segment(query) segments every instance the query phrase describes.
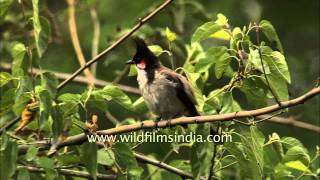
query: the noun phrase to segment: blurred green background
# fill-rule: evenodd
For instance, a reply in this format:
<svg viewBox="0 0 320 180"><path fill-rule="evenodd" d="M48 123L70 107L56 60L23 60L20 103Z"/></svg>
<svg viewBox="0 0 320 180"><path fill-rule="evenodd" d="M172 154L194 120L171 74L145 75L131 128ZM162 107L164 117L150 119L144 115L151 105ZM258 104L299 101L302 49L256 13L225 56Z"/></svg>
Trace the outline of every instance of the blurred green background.
<svg viewBox="0 0 320 180"><path fill-rule="evenodd" d="M181 65L185 59L186 55L184 44L189 44L193 33L197 27L207 21L213 20L219 12L229 18L229 25L242 27L254 21L259 22L262 18L271 21L277 31L284 48L286 58L292 78L292 83L289 88L291 98L297 97L312 88L315 84L320 72L319 53L319 0L295 1L284 0L280 1L254 0L201 0L197 1L187 0L176 0L175 2L142 27L135 35L139 35L145 38L148 43L161 45L163 49L169 49L164 34L165 28L168 27L177 34L179 39L173 46L173 51L175 64ZM138 18L143 17L163 1L143 0L138 1L122 0L117 1L109 0L88 0L78 2L76 11L77 27L82 50L87 60L91 59L92 55L93 22L90 13L90 7L96 8L101 30L99 41L99 53L106 48L125 32L138 22ZM51 24L51 34L50 43L42 59L43 68L57 72L73 73L79 66L71 41L68 26L68 7L65 1L48 1L42 0L40 4L40 14L48 18ZM26 24L24 18L32 13L32 6L31 1L23 1L23 7L15 0L6 18L5 23L0 24L0 55L1 62L12 62L7 43L17 40L27 44L33 41L31 23ZM119 83L137 87L136 77L128 77L125 62L133 56L135 49L130 38L98 62L96 78L104 80L112 81L121 74L125 74ZM294 127L268 123L258 124L267 135L275 131L281 136L290 136L298 138L309 148L319 144L319 134ZM302 105L292 108L284 116L291 116L298 120L319 125L320 97L316 97ZM110 107L110 112L119 120L131 117L145 118L145 114L135 114L116 105ZM70 84L61 91L79 93L85 91L86 85ZM219 81L210 77L209 85L206 89L207 93L215 88L222 87L225 82L223 79ZM246 108L251 108L240 94L234 98L239 101ZM169 56L161 55L162 62L169 67ZM102 121L102 127L108 127L112 125L107 121ZM208 44L223 44L223 41L209 41ZM131 94L132 99L136 99L140 96Z"/></svg>

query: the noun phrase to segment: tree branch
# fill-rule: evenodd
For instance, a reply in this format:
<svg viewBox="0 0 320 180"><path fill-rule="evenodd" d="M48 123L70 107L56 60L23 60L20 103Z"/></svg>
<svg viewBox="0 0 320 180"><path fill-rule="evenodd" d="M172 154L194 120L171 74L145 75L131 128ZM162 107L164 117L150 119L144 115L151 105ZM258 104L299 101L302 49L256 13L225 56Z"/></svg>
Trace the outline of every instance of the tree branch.
<svg viewBox="0 0 320 180"><path fill-rule="evenodd" d="M91 56L92 58L96 56L98 53L99 46L100 32L100 24L97 11L95 11L97 10L93 7L90 8L90 13L93 24L93 34L92 43ZM96 63L92 65L91 70L94 76L96 76L97 64L98 63Z"/></svg>
<svg viewBox="0 0 320 180"><path fill-rule="evenodd" d="M79 177L88 178L88 179L93 177L89 174L89 173L81 171L79 171L68 169L56 169L57 172L62 175L72 176ZM16 168L21 169L25 169L31 172L38 173L45 173L45 170L42 168L35 167L29 166L20 166L20 165ZM109 175L98 173L96 175L98 179L105 179L109 180L112 179L116 179L118 178L114 175Z"/></svg>
<svg viewBox="0 0 320 180"><path fill-rule="evenodd" d="M315 125L300 121L297 120L292 117L286 117L288 118L282 117L273 117L267 120L269 121L266 122L270 122L280 124L293 126L295 127L304 129L315 132L320 134L320 127L319 127ZM258 117L264 119L270 117L270 115L262 115Z"/></svg>
<svg viewBox="0 0 320 180"><path fill-rule="evenodd" d="M277 104L270 106L254 110L242 111L223 114L215 115L211 115L191 117L182 117L171 120L170 126L186 124L199 123L211 122L228 121L238 118L254 117L263 115L274 112L301 104L313 97L320 94L320 87L316 87L311 90L305 94L297 98L287 101L281 102L281 107ZM159 128L164 128L168 127L167 121L161 121L155 122L150 120L148 121L144 121L140 123L137 123L129 125L125 125L95 132L99 135L112 135L131 132L143 129L151 129L156 127ZM87 140L86 134L82 133L80 134L68 137L66 140L56 145L56 150L51 149L51 153L53 153L59 149L66 146L77 145L81 144Z"/></svg>
<svg viewBox="0 0 320 180"><path fill-rule="evenodd" d="M122 36L115 42L114 43L99 54L86 63L86 64L73 73L70 77L58 85L57 89L59 90L63 88L64 86L70 82L83 71L94 63L99 60L105 55L117 47L125 40L129 37L136 31L144 24L148 21L172 2L174 0L166 0L165 2L156 9L153 11L148 15L142 19L139 19L139 21L132 29Z"/></svg>
<svg viewBox="0 0 320 180"><path fill-rule="evenodd" d="M86 61L84 56L82 52L78 36L77 29L75 14L76 10L75 8L76 4L76 0L67 0L68 6L68 10L69 18L68 22L69 26L70 35L75 52L76 52L77 58L81 67L83 67L86 65ZM84 69L84 73L87 78L87 80L89 87L93 87L94 85L93 83L95 78L89 69Z"/></svg>

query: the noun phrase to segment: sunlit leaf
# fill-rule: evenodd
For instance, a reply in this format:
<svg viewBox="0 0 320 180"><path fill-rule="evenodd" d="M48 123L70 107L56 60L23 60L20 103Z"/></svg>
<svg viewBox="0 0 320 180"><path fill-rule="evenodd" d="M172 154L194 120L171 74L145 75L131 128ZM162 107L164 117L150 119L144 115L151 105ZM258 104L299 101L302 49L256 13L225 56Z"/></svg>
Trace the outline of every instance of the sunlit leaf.
<svg viewBox="0 0 320 180"><path fill-rule="evenodd" d="M13 43L11 46L11 55L13 59L12 68L12 75L16 77L26 75L28 70L28 63L25 59L26 47L21 43Z"/></svg>
<svg viewBox="0 0 320 180"><path fill-rule="evenodd" d="M306 172L310 173L312 172L308 169L309 168L302 163L303 162L297 161L291 161L284 164L286 165L286 166L290 168L304 172Z"/></svg>
<svg viewBox="0 0 320 180"><path fill-rule="evenodd" d="M166 35L166 39L167 38L169 42L171 42L177 39L177 35L173 32L167 27L165 31Z"/></svg>
<svg viewBox="0 0 320 180"><path fill-rule="evenodd" d="M262 30L262 31L265 35L270 41L271 42L275 42L276 44L277 49L281 51L283 54L283 48L279 38L276 32L276 31L273 26L270 22L266 20L262 20L259 24L259 26Z"/></svg>
<svg viewBox="0 0 320 180"><path fill-rule="evenodd" d="M204 24L197 28L195 32L192 36L191 43L199 42L210 37L210 35L215 34L213 33L217 32L223 28L218 24L215 22L208 22Z"/></svg>
<svg viewBox="0 0 320 180"><path fill-rule="evenodd" d="M13 78L11 75L11 74L4 72L0 72L0 87L4 86L6 84L12 80Z"/></svg>
<svg viewBox="0 0 320 180"><path fill-rule="evenodd" d="M229 33L224 30L220 30L210 35L210 37L218 39L220 39L228 41L230 40L231 36Z"/></svg>

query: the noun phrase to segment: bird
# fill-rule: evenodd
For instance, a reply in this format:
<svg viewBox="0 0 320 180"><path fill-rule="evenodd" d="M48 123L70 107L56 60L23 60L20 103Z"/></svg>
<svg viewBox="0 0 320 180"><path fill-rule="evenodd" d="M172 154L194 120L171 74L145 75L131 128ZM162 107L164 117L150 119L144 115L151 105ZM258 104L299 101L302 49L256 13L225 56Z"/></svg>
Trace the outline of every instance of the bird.
<svg viewBox="0 0 320 180"><path fill-rule="evenodd" d="M183 75L179 74L172 70L162 65L159 59L148 47L144 40L140 38L136 38L134 39L136 46L136 52L132 59L128 60L126 63L131 65L135 65L137 70L137 79L140 91L145 102L148 108L156 115L157 115L159 120L168 120L169 124L171 119L180 117L185 116L200 116L196 108L197 103L194 92L189 82Z"/></svg>

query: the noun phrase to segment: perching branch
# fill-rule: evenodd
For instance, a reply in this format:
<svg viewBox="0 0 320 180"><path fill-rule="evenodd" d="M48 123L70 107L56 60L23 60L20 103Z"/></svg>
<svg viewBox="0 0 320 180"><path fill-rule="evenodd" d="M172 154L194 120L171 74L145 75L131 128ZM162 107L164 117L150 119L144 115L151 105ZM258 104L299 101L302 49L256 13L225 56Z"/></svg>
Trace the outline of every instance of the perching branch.
<svg viewBox="0 0 320 180"><path fill-rule="evenodd" d="M136 31L144 24L148 21L158 13L170 4L174 0L166 0L165 2L156 9L149 14L145 17L141 19L139 19L139 22L129 31L118 39L118 40L111 45L106 49L96 56L89 61L83 66L76 71L67 79L58 85L57 89L59 90L63 88L64 86L70 82L83 71L94 63L99 60L105 55L117 47L129 37Z"/></svg>
<svg viewBox="0 0 320 180"><path fill-rule="evenodd" d="M302 104L313 97L320 94L320 87L316 87L311 90L305 94L297 98L287 101L281 102L281 107L277 104L270 106L254 110L242 111L223 114L215 115L211 115L191 117L182 117L171 120L170 126L186 124L201 123L212 122L229 121L238 118L256 117L278 111L284 109ZM126 133L143 129L152 129L156 127L159 128L165 128L169 126L168 121L161 121L157 122L148 120L150 121L144 121L140 123L130 124L132 125L125 125L95 132L99 135L112 135ZM84 143L87 139L86 138L86 134L82 133L80 134L68 137L67 139L56 146L56 150L51 149L51 153L53 153L59 149L66 146L77 145Z"/></svg>
<svg viewBox="0 0 320 180"><path fill-rule="evenodd" d="M78 177L88 178L88 179L93 177L90 174L86 172L73 170L69 169L56 169L57 172L62 175ZM31 172L36 173L46 173L46 171L42 168L35 167L29 166L20 166L20 165L16 167L19 169L25 169ZM118 178L114 175L109 175L97 173L96 175L98 179L105 179L109 180L112 179L116 179Z"/></svg>
<svg viewBox="0 0 320 180"><path fill-rule="evenodd" d="M77 29L75 14L76 8L75 9L76 3L76 1L74 0L67 0L68 5L68 9L69 19L68 21L70 34L73 46L77 56L77 58L81 67L83 67L86 65L86 61L84 56L82 52L78 36ZM84 69L84 73L87 78L88 85L89 87L93 87L94 85L93 83L95 78L89 69Z"/></svg>

